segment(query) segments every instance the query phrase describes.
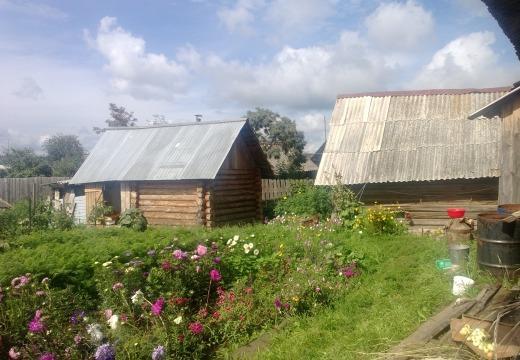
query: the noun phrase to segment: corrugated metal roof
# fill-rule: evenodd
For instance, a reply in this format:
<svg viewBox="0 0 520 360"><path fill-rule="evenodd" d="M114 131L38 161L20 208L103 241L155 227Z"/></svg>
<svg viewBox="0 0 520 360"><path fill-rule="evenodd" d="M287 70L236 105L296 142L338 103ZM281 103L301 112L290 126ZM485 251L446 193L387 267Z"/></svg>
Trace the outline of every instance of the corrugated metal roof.
<svg viewBox="0 0 520 360"><path fill-rule="evenodd" d="M330 124L330 131L316 179L317 185L327 185L336 183L335 174L339 174L345 184L356 184L386 182L425 181L462 178L499 177L500 135L500 119L496 118L473 121L466 120L469 114L503 95L509 88L495 88L493 89L468 89L441 91L424 90L403 92L374 93L377 95L349 96L340 96L336 101Z"/></svg>
<svg viewBox="0 0 520 360"><path fill-rule="evenodd" d="M70 184L76 184L109 181L179 180L190 179L214 179L237 137L246 124L246 119L237 121L188 123L183 123L165 126L138 128L128 128L108 129L102 136L88 157L71 180Z"/></svg>

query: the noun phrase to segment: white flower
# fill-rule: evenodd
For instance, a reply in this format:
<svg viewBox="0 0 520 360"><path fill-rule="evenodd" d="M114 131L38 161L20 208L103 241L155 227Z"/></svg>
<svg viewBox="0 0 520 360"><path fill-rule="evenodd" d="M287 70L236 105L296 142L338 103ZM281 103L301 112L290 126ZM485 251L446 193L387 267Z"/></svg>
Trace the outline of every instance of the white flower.
<svg viewBox="0 0 520 360"><path fill-rule="evenodd" d="M107 267L111 265L113 263L110 261L108 261L102 264L103 267Z"/></svg>
<svg viewBox="0 0 520 360"><path fill-rule="evenodd" d="M233 239L235 242L239 240L239 235L235 235L233 238Z"/></svg>
<svg viewBox="0 0 520 360"><path fill-rule="evenodd" d="M144 300L144 296L143 292L139 289L132 295L131 300L133 304L140 305L142 304Z"/></svg>
<svg viewBox="0 0 520 360"><path fill-rule="evenodd" d="M361 230L357 233L362 234L363 232Z"/></svg>
<svg viewBox="0 0 520 360"><path fill-rule="evenodd" d="M99 261L95 261L94 264L97 265L99 264Z"/></svg>
<svg viewBox="0 0 520 360"><path fill-rule="evenodd" d="M251 251L254 246L253 243L248 243L250 244L245 244L243 245L244 249L244 252L247 254Z"/></svg>
<svg viewBox="0 0 520 360"><path fill-rule="evenodd" d="M231 237L229 240L228 238L227 245L230 245L232 241Z"/></svg>
<svg viewBox="0 0 520 360"><path fill-rule="evenodd" d="M259 249L255 249L253 253L254 253L255 256L258 256L259 252Z"/></svg>
<svg viewBox="0 0 520 360"><path fill-rule="evenodd" d="M116 330L118 328L119 324L119 316L114 314L107 320L107 324L109 325L112 330Z"/></svg>
<svg viewBox="0 0 520 360"><path fill-rule="evenodd" d="M101 328L99 324L91 324L87 326L87 332L91 337L92 342L96 343L100 343L103 339L104 337L101 331Z"/></svg>
<svg viewBox="0 0 520 360"><path fill-rule="evenodd" d="M255 236L255 234L252 234L249 236L254 238Z"/></svg>
<svg viewBox="0 0 520 360"><path fill-rule="evenodd" d="M182 316L177 316L179 317L177 317L172 321L176 324L179 325L182 321Z"/></svg>

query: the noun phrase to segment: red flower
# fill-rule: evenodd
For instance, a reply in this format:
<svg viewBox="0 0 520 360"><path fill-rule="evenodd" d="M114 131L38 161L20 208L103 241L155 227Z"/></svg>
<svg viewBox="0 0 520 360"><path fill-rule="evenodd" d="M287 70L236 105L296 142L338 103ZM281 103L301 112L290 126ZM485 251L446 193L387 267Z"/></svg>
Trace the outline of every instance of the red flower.
<svg viewBox="0 0 520 360"><path fill-rule="evenodd" d="M212 318L216 319L217 320L219 319L221 315L220 314L218 311L216 311L212 314Z"/></svg>

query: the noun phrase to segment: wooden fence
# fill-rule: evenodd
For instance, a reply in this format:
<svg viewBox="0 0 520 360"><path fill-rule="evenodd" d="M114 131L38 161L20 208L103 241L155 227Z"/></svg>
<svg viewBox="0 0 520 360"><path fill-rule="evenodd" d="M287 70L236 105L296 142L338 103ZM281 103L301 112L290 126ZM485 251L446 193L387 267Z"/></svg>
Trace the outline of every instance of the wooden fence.
<svg viewBox="0 0 520 360"><path fill-rule="evenodd" d="M306 183L311 184L315 183L313 179L262 179L262 200L272 200L280 198L289 193L293 184L301 184Z"/></svg>
<svg viewBox="0 0 520 360"><path fill-rule="evenodd" d="M0 199L12 205L17 202L26 199L40 199L45 197L51 195L51 188L45 185L61 180L68 179L64 177L31 177L27 178L0 178Z"/></svg>

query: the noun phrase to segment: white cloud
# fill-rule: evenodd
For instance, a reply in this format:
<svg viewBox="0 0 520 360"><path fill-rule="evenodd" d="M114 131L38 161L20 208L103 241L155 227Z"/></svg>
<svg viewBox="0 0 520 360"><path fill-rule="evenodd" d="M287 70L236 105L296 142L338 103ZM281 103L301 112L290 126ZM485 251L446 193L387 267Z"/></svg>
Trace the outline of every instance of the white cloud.
<svg viewBox="0 0 520 360"><path fill-rule="evenodd" d="M20 98L24 98L28 99L37 100L41 99L43 96L43 90L33 78L29 77L22 78L21 84L17 90L12 93Z"/></svg>
<svg viewBox="0 0 520 360"><path fill-rule="evenodd" d="M246 35L252 34L254 31L252 25L255 19L255 11L264 4L264 0L238 0L234 6L222 8L217 12L217 16L226 29L231 32L237 32Z"/></svg>
<svg viewBox="0 0 520 360"><path fill-rule="evenodd" d="M8 11L24 15L31 16L39 17L57 20L63 20L68 18L68 14L57 8L44 4L36 2L20 0L0 0L0 11Z"/></svg>
<svg viewBox="0 0 520 360"><path fill-rule="evenodd" d="M469 14L477 17L481 17L490 16L490 15L486 6L482 0L456 0L455 2L462 8L466 11L470 13Z"/></svg>
<svg viewBox="0 0 520 360"><path fill-rule="evenodd" d="M432 34L434 26L434 19L431 13L423 8L422 6L413 0L409 0L405 3L395 2L383 3L371 14L365 19L365 23L368 33L369 38L375 42L381 49L396 50L410 50L423 44L425 40Z"/></svg>
<svg viewBox="0 0 520 360"><path fill-rule="evenodd" d="M186 90L188 74L186 67L182 64L174 60L168 59L165 55L147 52L145 40L134 35L117 25L117 19L112 17L103 17L100 22L95 39L86 32L86 37L89 44L98 51L108 61L105 68L111 76L111 83L114 90L120 93L125 93L141 99L170 99Z"/></svg>
<svg viewBox="0 0 520 360"><path fill-rule="evenodd" d="M332 107L336 95L340 92L376 89L381 88L387 73L382 59L369 48L367 43L356 32L343 32L337 42L329 45L295 48L286 46L269 61L261 64L242 63L235 61L227 61L215 55L209 57L206 67L216 89L215 93L225 100L238 103L244 106L278 106L308 108Z"/></svg>
<svg viewBox="0 0 520 360"><path fill-rule="evenodd" d="M493 33L486 31L484 32L477 32L462 36L452 41L434 54L431 60L420 72L413 83L414 86L442 88L445 87L477 87L507 85L515 78L519 75L518 65L513 68L498 66L498 57L492 46L495 41L495 37Z"/></svg>
<svg viewBox="0 0 520 360"><path fill-rule="evenodd" d="M327 126L327 133L328 131L328 125L330 114L331 109L326 112L328 113L315 112L311 112L307 113L302 116L296 118L296 122L299 130L303 131L305 134L305 138L307 143L305 151L312 152L316 150L322 145L325 140L325 126Z"/></svg>
<svg viewBox="0 0 520 360"><path fill-rule="evenodd" d="M308 31L312 29L318 28L322 25L323 21L334 13L334 7L337 1L333 0L275 0L269 4L266 15L267 20L278 30L282 30L279 33Z"/></svg>

